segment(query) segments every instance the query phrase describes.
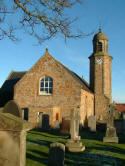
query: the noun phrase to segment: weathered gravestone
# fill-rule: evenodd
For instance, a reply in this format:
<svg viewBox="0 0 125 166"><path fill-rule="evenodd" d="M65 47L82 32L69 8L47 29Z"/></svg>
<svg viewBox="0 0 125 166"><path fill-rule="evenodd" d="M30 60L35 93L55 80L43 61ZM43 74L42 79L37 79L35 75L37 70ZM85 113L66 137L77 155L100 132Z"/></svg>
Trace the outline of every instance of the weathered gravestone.
<svg viewBox="0 0 125 166"><path fill-rule="evenodd" d="M115 112L115 108L114 104L109 104L108 109L108 117L107 124L106 135L103 139L103 142L113 142L118 143L118 138L116 134L116 128L114 126L114 120Z"/></svg>
<svg viewBox="0 0 125 166"><path fill-rule="evenodd" d="M17 101L11 100L9 102L5 104L3 111L5 113L9 113L18 117L22 118L22 111L18 104L15 102Z"/></svg>
<svg viewBox="0 0 125 166"><path fill-rule="evenodd" d="M68 139L67 144L66 142L66 146L70 152L83 152L81 151L85 150L85 145L84 147L81 141L81 139L79 135L79 125L80 117L79 112L75 112L73 108L71 111L70 118L70 133L71 139Z"/></svg>
<svg viewBox="0 0 125 166"><path fill-rule="evenodd" d="M96 117L94 116L89 116L88 119L88 126L90 130L90 131L95 132L96 132Z"/></svg>
<svg viewBox="0 0 125 166"><path fill-rule="evenodd" d="M60 129L60 124L58 120L55 120L53 123L53 129Z"/></svg>
<svg viewBox="0 0 125 166"><path fill-rule="evenodd" d="M65 134L69 134L70 132L70 120L68 116L62 118L61 131L60 132Z"/></svg>
<svg viewBox="0 0 125 166"><path fill-rule="evenodd" d="M125 134L125 112L123 115L123 131Z"/></svg>
<svg viewBox="0 0 125 166"><path fill-rule="evenodd" d="M0 108L0 113L4 112L3 111L3 107Z"/></svg>
<svg viewBox="0 0 125 166"><path fill-rule="evenodd" d="M40 112L38 118L39 116L38 124L38 128L42 128L42 118L43 114L44 113Z"/></svg>
<svg viewBox="0 0 125 166"><path fill-rule="evenodd" d="M64 162L65 152L65 145L60 143L52 143L50 146L49 159L48 166L64 166Z"/></svg>
<svg viewBox="0 0 125 166"><path fill-rule="evenodd" d="M30 129L31 129L32 126L31 123L25 121L21 119L20 118L8 113L0 113L0 166L25 166L26 160L26 131Z"/></svg>

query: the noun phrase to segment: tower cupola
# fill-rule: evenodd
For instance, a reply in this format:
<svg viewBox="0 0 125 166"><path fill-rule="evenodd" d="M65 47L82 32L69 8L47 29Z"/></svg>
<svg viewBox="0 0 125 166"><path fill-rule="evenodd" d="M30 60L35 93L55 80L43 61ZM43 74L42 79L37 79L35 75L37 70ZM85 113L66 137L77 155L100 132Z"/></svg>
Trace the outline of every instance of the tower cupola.
<svg viewBox="0 0 125 166"><path fill-rule="evenodd" d="M102 33L101 27L100 29L99 27L99 32L94 36L93 41L93 52L96 53L103 52L104 53L108 53L108 38L106 34Z"/></svg>

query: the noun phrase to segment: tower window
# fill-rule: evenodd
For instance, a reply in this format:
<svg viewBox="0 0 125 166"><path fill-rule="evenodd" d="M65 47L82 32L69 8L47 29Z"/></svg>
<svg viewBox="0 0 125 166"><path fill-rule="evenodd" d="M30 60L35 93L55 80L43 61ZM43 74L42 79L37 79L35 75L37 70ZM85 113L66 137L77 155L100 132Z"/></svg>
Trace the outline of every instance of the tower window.
<svg viewBox="0 0 125 166"><path fill-rule="evenodd" d="M50 77L46 76L40 79L40 94L52 94L53 86L53 79Z"/></svg>
<svg viewBox="0 0 125 166"><path fill-rule="evenodd" d="M102 52L103 51L102 47L102 43L100 42L98 42L97 48L97 52Z"/></svg>

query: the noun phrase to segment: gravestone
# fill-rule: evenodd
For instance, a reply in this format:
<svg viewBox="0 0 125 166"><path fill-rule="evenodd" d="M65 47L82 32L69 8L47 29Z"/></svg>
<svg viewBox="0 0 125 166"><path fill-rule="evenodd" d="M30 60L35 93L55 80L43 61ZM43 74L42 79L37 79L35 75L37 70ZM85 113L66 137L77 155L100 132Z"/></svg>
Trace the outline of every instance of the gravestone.
<svg viewBox="0 0 125 166"><path fill-rule="evenodd" d="M75 112L74 109L72 109L70 115L70 133L71 139L68 139L67 144L66 142L66 146L70 152L83 152L81 151L85 150L85 146L83 146L81 139L79 135L79 126L80 116L79 112Z"/></svg>
<svg viewBox="0 0 125 166"><path fill-rule="evenodd" d="M0 113L4 112L3 111L3 107L0 108Z"/></svg>
<svg viewBox="0 0 125 166"><path fill-rule="evenodd" d="M5 113L9 113L18 117L22 118L22 111L18 104L15 102L17 101L11 100L9 102L5 104L3 111Z"/></svg>
<svg viewBox="0 0 125 166"><path fill-rule="evenodd" d="M125 113L123 113L123 131L125 134Z"/></svg>
<svg viewBox="0 0 125 166"><path fill-rule="evenodd" d="M49 159L48 166L64 166L64 162L65 152L65 145L61 143L52 143L50 146Z"/></svg>
<svg viewBox="0 0 125 166"><path fill-rule="evenodd" d="M61 131L60 132L64 134L69 134L70 132L70 120L68 116L62 118Z"/></svg>
<svg viewBox="0 0 125 166"><path fill-rule="evenodd" d="M28 131L32 127L31 123L25 121L16 116L13 115L9 113L0 113L0 166L25 166L26 162L26 131Z"/></svg>
<svg viewBox="0 0 125 166"><path fill-rule="evenodd" d="M43 114L42 117L42 129L45 130L49 130L50 129L49 122L49 115L47 114Z"/></svg>
<svg viewBox="0 0 125 166"><path fill-rule="evenodd" d="M53 129L60 129L60 124L58 120L55 120L53 123Z"/></svg>
<svg viewBox="0 0 125 166"><path fill-rule="evenodd" d="M103 139L103 142L113 142L118 143L118 138L116 134L116 128L114 126L114 120L115 112L116 108L115 108L114 104L109 104L108 109L108 117L107 124L106 135Z"/></svg>
<svg viewBox="0 0 125 166"><path fill-rule="evenodd" d="M38 128L42 128L42 119L43 113L41 112L39 112L39 117L37 118L39 118L38 122L39 120L38 124Z"/></svg>
<svg viewBox="0 0 125 166"><path fill-rule="evenodd" d="M94 116L89 116L88 119L88 126L90 130L90 131L95 132L96 132L96 117Z"/></svg>

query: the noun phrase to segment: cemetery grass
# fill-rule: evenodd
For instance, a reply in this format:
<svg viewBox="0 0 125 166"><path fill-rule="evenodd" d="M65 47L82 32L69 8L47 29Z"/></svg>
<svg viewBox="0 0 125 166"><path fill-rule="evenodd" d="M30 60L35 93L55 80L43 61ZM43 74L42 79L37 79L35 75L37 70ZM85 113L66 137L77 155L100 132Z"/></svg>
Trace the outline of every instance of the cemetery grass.
<svg viewBox="0 0 125 166"><path fill-rule="evenodd" d="M101 166L108 164L111 166L124 166L125 164L125 134L119 134L119 144L113 143L103 143L102 141L105 134L102 132L91 133L88 131L84 131L80 132L81 139L86 149L84 152L78 153L71 153L66 151L65 156L65 166ZM32 130L27 133L26 150L26 166L47 166L48 162L49 152L49 147L51 143L55 142L59 142L65 144L69 136L66 134L62 134L58 131L51 130L46 132L44 131L36 130Z"/></svg>

